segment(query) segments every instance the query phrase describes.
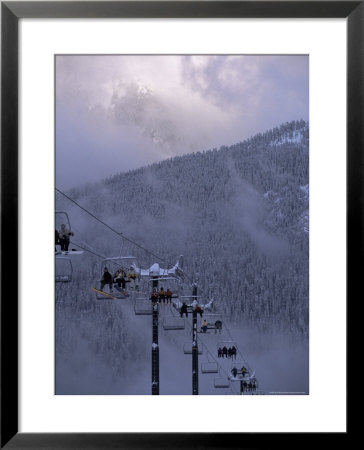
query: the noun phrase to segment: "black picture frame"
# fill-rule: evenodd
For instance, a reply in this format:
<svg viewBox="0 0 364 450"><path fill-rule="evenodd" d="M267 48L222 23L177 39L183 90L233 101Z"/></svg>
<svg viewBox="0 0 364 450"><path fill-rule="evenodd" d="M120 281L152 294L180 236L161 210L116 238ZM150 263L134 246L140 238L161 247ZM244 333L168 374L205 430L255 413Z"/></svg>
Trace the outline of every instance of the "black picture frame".
<svg viewBox="0 0 364 450"><path fill-rule="evenodd" d="M257 448L280 439L280 445L292 447L293 441L299 437L294 433L124 433L18 433L18 289L10 279L8 268L18 268L18 56L18 23L20 18L347 18L347 240L347 301L359 292L363 269L363 194L364 104L364 1L255 1L110 1L76 2L18 1L1 1L1 231L1 448L18 449L48 448L57 449L94 449L113 448L128 449L151 448L171 448L175 449L190 448ZM324 433L314 433L315 444L328 439ZM300 445L304 443L313 436L310 432L300 435ZM339 443L350 435L346 433L337 433L334 439Z"/></svg>

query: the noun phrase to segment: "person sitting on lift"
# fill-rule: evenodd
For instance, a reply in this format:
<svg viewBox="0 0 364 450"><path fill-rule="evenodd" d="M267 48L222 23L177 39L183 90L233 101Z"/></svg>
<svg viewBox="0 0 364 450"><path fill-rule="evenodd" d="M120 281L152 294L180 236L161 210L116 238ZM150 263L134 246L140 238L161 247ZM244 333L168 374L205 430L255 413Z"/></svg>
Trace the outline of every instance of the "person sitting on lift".
<svg viewBox="0 0 364 450"><path fill-rule="evenodd" d="M154 289L152 293L150 298L153 303L159 302L158 301L158 294L156 290Z"/></svg>
<svg viewBox="0 0 364 450"><path fill-rule="evenodd" d="M137 275L135 271L134 270L133 266L131 266L128 271L128 273L127 277L129 282L133 281L134 283L134 288L137 289Z"/></svg>
<svg viewBox="0 0 364 450"><path fill-rule="evenodd" d="M219 358L222 357L222 350L220 346L218 349L218 356Z"/></svg>
<svg viewBox="0 0 364 450"><path fill-rule="evenodd" d="M197 302L194 309L196 312L196 313L200 314L200 317L202 317L203 313L203 311L201 307Z"/></svg>
<svg viewBox="0 0 364 450"><path fill-rule="evenodd" d="M201 325L201 329L203 333L206 333L207 332L208 324L205 318Z"/></svg>
<svg viewBox="0 0 364 450"><path fill-rule="evenodd" d="M114 277L116 281L119 288L123 287L122 288L124 291L126 287L126 281L124 277L121 269L116 272Z"/></svg>
<svg viewBox="0 0 364 450"><path fill-rule="evenodd" d="M172 299L173 292L168 288L167 289L166 293L165 291L166 301L167 303L171 303Z"/></svg>
<svg viewBox="0 0 364 450"><path fill-rule="evenodd" d="M61 251L69 252L68 251L68 249L70 241L70 236L72 236L75 234L68 229L65 224L62 224L60 229L59 232L59 239L61 247Z"/></svg>
<svg viewBox="0 0 364 450"><path fill-rule="evenodd" d="M243 366L241 370L242 376L245 377L245 374L249 373L248 372L247 368L244 366Z"/></svg>
<svg viewBox="0 0 364 450"><path fill-rule="evenodd" d="M222 321L218 320L216 320L215 323L215 334L216 334L218 330L221 335L222 325Z"/></svg>
<svg viewBox="0 0 364 450"><path fill-rule="evenodd" d="M237 369L238 368L234 367L233 368L231 371L232 374L235 379L237 375Z"/></svg>
<svg viewBox="0 0 364 450"><path fill-rule="evenodd" d="M110 292L113 292L112 287L112 283L113 279L112 276L108 270L106 266L104 269L104 272L101 279L101 287L100 289L102 292L104 287L107 283L109 286Z"/></svg>
<svg viewBox="0 0 364 450"><path fill-rule="evenodd" d="M137 274L135 272L133 267L130 267L128 275L128 278L135 281L137 277Z"/></svg>
<svg viewBox="0 0 364 450"><path fill-rule="evenodd" d="M165 302L165 292L163 288L164 287L161 287L159 293L159 301L161 304L162 300L164 304Z"/></svg>
<svg viewBox="0 0 364 450"><path fill-rule="evenodd" d="M186 305L185 301L182 305L180 312L181 319L182 318L184 313L186 316L187 319L188 317L187 303Z"/></svg>

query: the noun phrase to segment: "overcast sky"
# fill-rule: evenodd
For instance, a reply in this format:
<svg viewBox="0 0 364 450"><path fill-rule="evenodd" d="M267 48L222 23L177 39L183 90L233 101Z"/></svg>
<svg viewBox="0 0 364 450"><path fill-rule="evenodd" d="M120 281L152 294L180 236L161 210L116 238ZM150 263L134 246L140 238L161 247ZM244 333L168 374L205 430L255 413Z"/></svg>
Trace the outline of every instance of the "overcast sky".
<svg viewBox="0 0 364 450"><path fill-rule="evenodd" d="M61 190L142 166L177 155L233 144L287 121L303 119L308 120L308 56L109 56L56 56L56 184Z"/></svg>

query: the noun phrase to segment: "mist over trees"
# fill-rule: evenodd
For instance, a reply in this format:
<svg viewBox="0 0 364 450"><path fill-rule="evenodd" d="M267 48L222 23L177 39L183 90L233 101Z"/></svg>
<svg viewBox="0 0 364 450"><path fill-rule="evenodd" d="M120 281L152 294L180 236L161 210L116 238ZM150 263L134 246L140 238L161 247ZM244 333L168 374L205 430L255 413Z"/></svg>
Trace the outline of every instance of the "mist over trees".
<svg viewBox="0 0 364 450"><path fill-rule="evenodd" d="M129 238L163 258L162 266L175 263L179 255L184 254L184 270L207 298L214 297L216 310L224 314L229 321L239 327L247 326L259 333L281 333L307 343L308 335L309 274L308 195L309 173L309 127L306 121L293 121L234 145L175 157L125 173L110 162L110 172L120 170L120 173L98 182L70 190L67 194L81 205ZM111 364L113 353L104 349L120 346L116 350L120 356L114 373L123 373L128 354L122 346L127 346L136 357L135 364L142 363L144 357L149 358L148 346L144 349L137 345L141 338L136 321L131 327L127 311L118 306L117 319L107 305L95 302L90 290L100 275L99 259L90 254L85 254L80 265L75 270L75 281L71 284L56 287L57 351L67 353L67 346L72 345L72 327L78 328L95 353L100 355L105 364ZM56 208L69 212L75 233L74 242L83 243L96 252L108 257L119 255L121 240L61 196L56 195ZM156 261L139 248L124 239L122 254L136 256L144 269ZM95 330L95 315L104 326ZM72 321L67 311L66 303L72 311Z"/></svg>

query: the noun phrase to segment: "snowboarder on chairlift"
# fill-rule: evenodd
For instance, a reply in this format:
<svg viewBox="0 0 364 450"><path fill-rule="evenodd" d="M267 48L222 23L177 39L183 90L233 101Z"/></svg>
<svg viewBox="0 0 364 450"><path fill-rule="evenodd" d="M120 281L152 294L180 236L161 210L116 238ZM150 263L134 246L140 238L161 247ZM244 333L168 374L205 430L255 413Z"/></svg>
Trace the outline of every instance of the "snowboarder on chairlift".
<svg viewBox="0 0 364 450"><path fill-rule="evenodd" d="M218 356L219 358L222 357L222 350L220 346L218 349Z"/></svg>
<svg viewBox="0 0 364 450"><path fill-rule="evenodd" d="M108 270L106 266L104 269L104 271L101 280L101 287L100 289L102 292L104 287L107 283L109 286L110 292L113 292L112 287L112 283L113 279L112 276Z"/></svg>
<svg viewBox="0 0 364 450"><path fill-rule="evenodd" d="M222 350L222 357L227 357L228 351L226 346L224 346Z"/></svg>
<svg viewBox="0 0 364 450"><path fill-rule="evenodd" d="M231 349L231 356L233 360L235 357L235 361L236 359L237 350L235 346L233 345Z"/></svg>
<svg viewBox="0 0 364 450"><path fill-rule="evenodd" d="M231 371L232 374L235 379L237 375L237 369L238 368L234 367L233 368Z"/></svg>
<svg viewBox="0 0 364 450"><path fill-rule="evenodd" d="M188 317L187 303L186 305L185 301L182 305L180 312L181 319L182 318L184 313L186 316L187 319Z"/></svg>

